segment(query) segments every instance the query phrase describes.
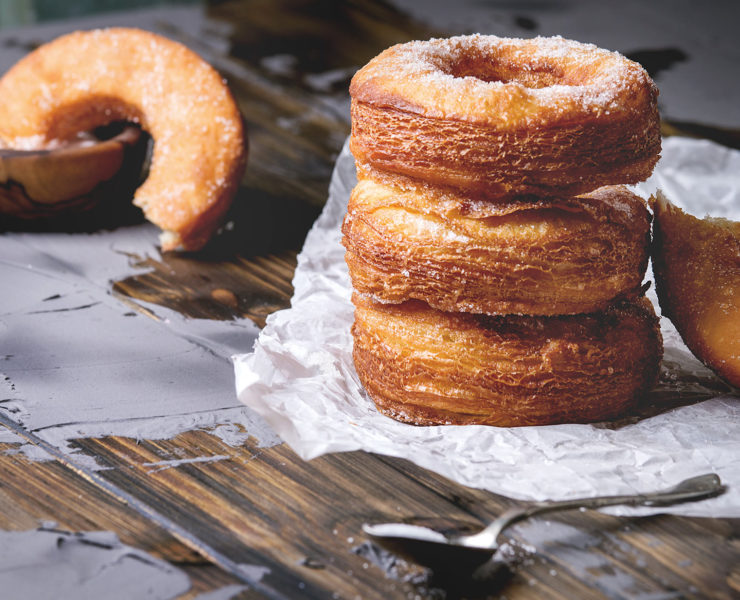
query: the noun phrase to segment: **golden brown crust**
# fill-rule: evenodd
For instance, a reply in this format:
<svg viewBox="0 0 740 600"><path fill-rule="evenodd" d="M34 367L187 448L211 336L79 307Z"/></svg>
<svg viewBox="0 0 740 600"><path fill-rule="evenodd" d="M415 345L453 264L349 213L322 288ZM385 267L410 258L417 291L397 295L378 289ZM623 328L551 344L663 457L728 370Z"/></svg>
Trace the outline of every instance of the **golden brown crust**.
<svg viewBox="0 0 740 600"><path fill-rule="evenodd" d="M560 38L510 39L487 36L463 36L455 38L403 44L387 49L355 74L350 89L352 97L352 152L358 162L370 169L398 174L437 185L452 186L471 194L492 197L526 194L579 194L604 185L639 182L649 176L659 156L660 146L657 88L641 66L615 53Z"/></svg>
<svg viewBox="0 0 740 600"><path fill-rule="evenodd" d="M687 214L671 204L659 193L653 204L655 216L653 256L653 269L662 313L673 322L686 344L697 357L732 385L740 387L740 222L707 218L702 220Z"/></svg>
<svg viewBox="0 0 740 600"><path fill-rule="evenodd" d="M576 198L547 198L494 203L468 199L429 186L407 191L363 177L352 192L343 226L346 259L354 289L385 303L396 303L419 298L440 310L472 313L547 315L591 312L604 309L620 297L637 296L647 264L651 221L644 201L621 186L606 187Z"/></svg>
<svg viewBox="0 0 740 600"><path fill-rule="evenodd" d="M143 209L147 218L163 229L162 248L166 251L180 246L192 250L202 247L216 227L231 202L246 164L246 137L239 109L220 75L197 55L182 45L157 35L136 29L116 28L68 34L42 46L17 63L0 81L0 137L8 146L27 149L42 147L54 140L69 140L79 133L115 121L132 121L140 124L155 140L149 176L135 194L134 202Z"/></svg>
<svg viewBox="0 0 740 600"><path fill-rule="evenodd" d="M653 307L645 298L597 314L566 317L491 317L437 311L416 300L399 305L383 305L355 295L354 351L353 356L360 380L380 411L396 419L419 425L444 424L478 424L512 426L591 422L612 419L626 414L655 383L662 354L662 340Z"/></svg>

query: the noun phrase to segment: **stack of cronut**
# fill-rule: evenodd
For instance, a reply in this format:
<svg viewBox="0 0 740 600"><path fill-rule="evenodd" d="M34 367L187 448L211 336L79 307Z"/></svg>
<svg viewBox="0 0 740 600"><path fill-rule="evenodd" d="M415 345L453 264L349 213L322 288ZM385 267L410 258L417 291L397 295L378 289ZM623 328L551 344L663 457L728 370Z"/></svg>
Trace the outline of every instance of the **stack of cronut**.
<svg viewBox="0 0 740 600"><path fill-rule="evenodd" d="M359 378L381 412L414 424L485 424L507 426L597 421L625 415L654 383L663 351L654 308L641 292L649 252L650 218L644 202L621 185L645 180L658 160L660 143L656 88L643 68L621 55L557 37L522 40L479 35L404 44L387 49L357 73L352 82L352 149L358 169L358 183L352 193L343 227L346 258L355 294L354 359Z"/></svg>

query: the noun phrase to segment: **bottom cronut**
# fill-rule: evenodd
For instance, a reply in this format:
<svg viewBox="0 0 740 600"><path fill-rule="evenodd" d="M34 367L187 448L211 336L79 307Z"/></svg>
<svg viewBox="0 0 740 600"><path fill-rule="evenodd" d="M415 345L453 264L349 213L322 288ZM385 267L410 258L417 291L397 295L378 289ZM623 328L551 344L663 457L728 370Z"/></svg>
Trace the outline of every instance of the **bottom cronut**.
<svg viewBox="0 0 740 600"><path fill-rule="evenodd" d="M379 304L355 293L354 345L353 356L359 378L380 411L392 418L417 425L450 424L482 424L500 426L516 426L595 422L625 416L656 382L662 355L662 340L653 306L645 297L598 313L563 317L491 316L441 312L417 300L398 304Z"/></svg>

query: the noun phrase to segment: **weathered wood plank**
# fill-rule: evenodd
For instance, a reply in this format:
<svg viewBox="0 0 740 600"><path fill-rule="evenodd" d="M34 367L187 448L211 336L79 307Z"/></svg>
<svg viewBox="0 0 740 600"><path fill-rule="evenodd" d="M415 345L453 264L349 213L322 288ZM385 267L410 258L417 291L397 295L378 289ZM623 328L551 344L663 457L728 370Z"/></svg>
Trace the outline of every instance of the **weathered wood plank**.
<svg viewBox="0 0 740 600"><path fill-rule="evenodd" d="M143 310L136 300L166 306L188 317L218 319L249 318L262 327L268 315L289 305L292 292L291 282L295 265L296 255L295 251L286 251L278 255L257 256L252 258L236 257L228 260L214 261L191 260L180 256L166 255L160 261L149 258L139 260L138 265L152 269L113 284L113 291L125 299L134 308Z"/></svg>
<svg viewBox="0 0 740 600"><path fill-rule="evenodd" d="M0 444L0 530L17 531L36 529L46 522L56 523L55 528L65 531L114 531L123 543L139 549L173 564L187 573L191 581L191 590L180 600L189 600L202 593L241 583L238 579L218 568L173 537L169 532L125 505L112 499L107 493L54 460L34 462L18 452L19 444Z"/></svg>
<svg viewBox="0 0 740 600"><path fill-rule="evenodd" d="M363 566L364 560L352 552L354 542L345 522L354 504L346 502L355 495L339 495L331 478L305 465L284 446L266 449L233 450L223 446L218 439L202 432L190 432L171 441L138 443L124 438L109 438L105 440L79 440L79 445L116 468L99 473L115 485L134 493L140 500L188 529L192 534L238 562L260 565L271 569L265 580L268 585L290 597L325 598L336 592L342 597L352 597L360 590L363 597L374 598L392 597L397 582L390 582L375 591L377 583ZM187 463L167 469L152 465L165 460L226 455L230 458L210 463ZM296 477L303 483L297 490L292 481ZM317 510L323 521L317 521Z"/></svg>
<svg viewBox="0 0 740 600"><path fill-rule="evenodd" d="M518 544L531 545L535 539L545 540L545 544L538 544L534 563L519 569L506 591L507 598L527 597L545 597L552 591L562 593L563 578L571 580L565 597L596 597L597 591L605 587L605 578L611 587L603 590L607 597L619 597L618 589L628 594L628 583L644 594L659 593L671 590L684 594L678 597L699 597L734 598L738 591L737 573L740 568L740 519L703 519L662 515L634 518L618 518L594 511L561 514L545 519L535 519L530 527L516 526L508 533ZM466 510L481 523L485 523L516 502L504 498L471 496L448 484L440 486L435 476L406 461L381 458L401 471L405 477L449 495L450 502ZM588 593L576 593L579 583L587 585ZM615 583L608 582L608 576L615 578Z"/></svg>
<svg viewBox="0 0 740 600"><path fill-rule="evenodd" d="M264 565L272 571L264 580L273 588L289 596L298 588L304 598L327 598L336 592L341 597L394 598L427 590L399 580L418 572L404 565L395 576L368 560L360 527L363 522L412 518L458 520L474 528L502 511L513 502L483 491L465 488L401 460L358 452L322 457L306 463L297 458L285 445L263 449L249 444L234 450L206 432L190 432L168 441L134 441L119 437L75 442L86 453L102 458L112 468L100 474L183 526L217 550L241 561ZM619 591L650 595L671 592L700 597L710 589L716 598L733 598L733 571L740 558L737 545L730 542L740 531L738 521L690 519L667 516L626 519L590 512L541 519L512 530L512 547L521 553L520 563L504 589L508 598L609 598ZM162 461L204 457L229 457L213 462L190 462L167 468ZM534 555L521 550L535 544Z"/></svg>

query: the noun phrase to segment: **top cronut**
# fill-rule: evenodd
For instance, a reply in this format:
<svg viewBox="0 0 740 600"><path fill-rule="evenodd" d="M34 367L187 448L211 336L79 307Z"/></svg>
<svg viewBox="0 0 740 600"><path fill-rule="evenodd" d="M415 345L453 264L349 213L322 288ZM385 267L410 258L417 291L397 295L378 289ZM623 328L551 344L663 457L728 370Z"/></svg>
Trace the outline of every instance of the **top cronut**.
<svg viewBox="0 0 740 600"><path fill-rule="evenodd" d="M350 91L354 100L371 104L392 106L429 117L463 120L506 127L533 126L541 122L579 120L641 110L657 96L657 90L646 71L638 64L618 54L594 46L557 37L525 39L500 38L495 36L472 35L406 43L391 47L373 59L355 75Z"/></svg>

